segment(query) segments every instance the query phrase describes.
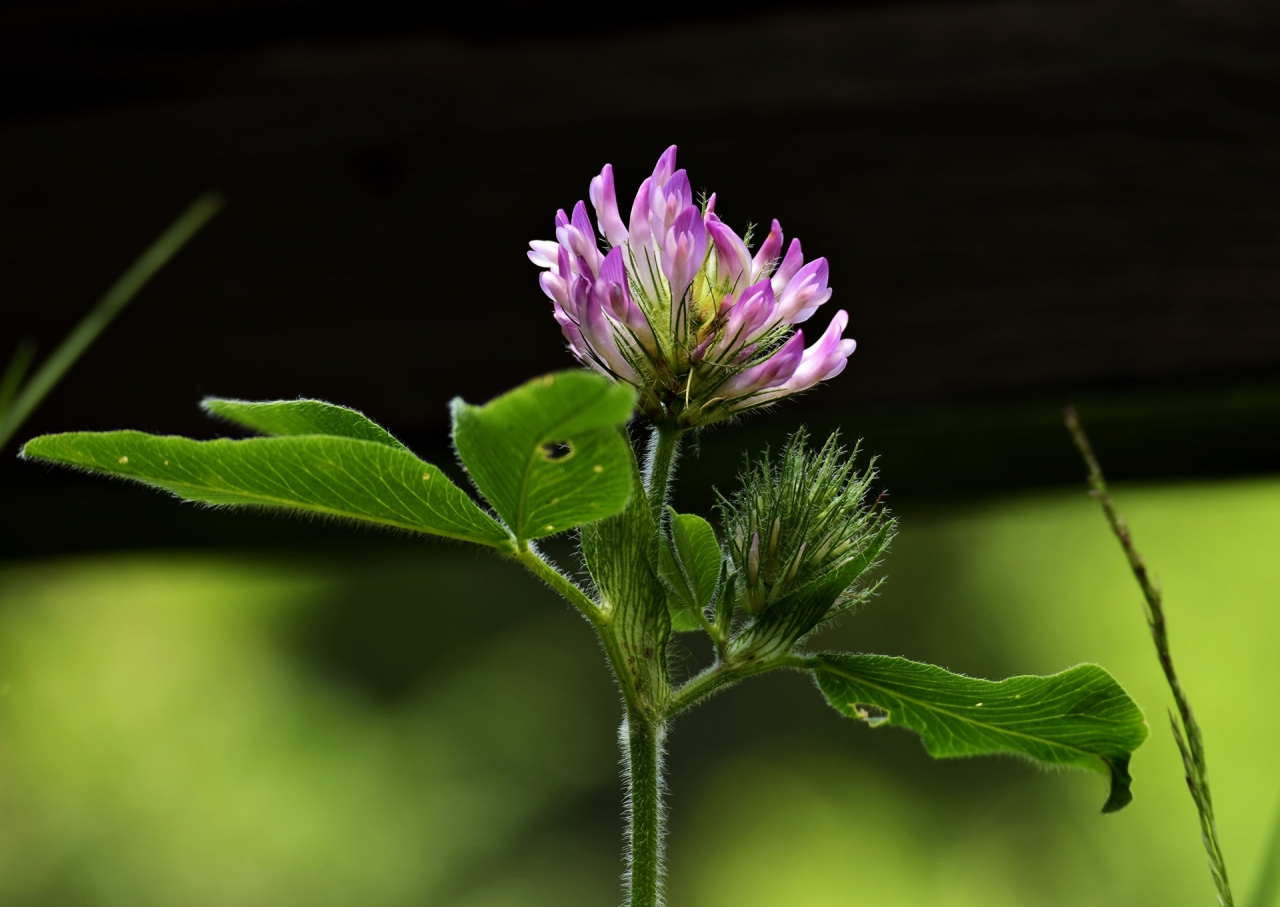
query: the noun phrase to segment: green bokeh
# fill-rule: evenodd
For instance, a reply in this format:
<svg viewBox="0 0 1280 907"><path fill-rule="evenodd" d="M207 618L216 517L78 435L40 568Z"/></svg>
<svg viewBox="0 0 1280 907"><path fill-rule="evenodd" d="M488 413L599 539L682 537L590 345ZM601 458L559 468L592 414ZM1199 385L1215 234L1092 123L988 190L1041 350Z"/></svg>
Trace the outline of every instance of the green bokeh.
<svg viewBox="0 0 1280 907"><path fill-rule="evenodd" d="M537 584L509 566L458 547L413 547L321 557L144 554L13 564L0 571L0 903L22 905L446 905L450 907L574 907L618 901L617 698L589 628ZM1104 664L1145 708L1153 734L1133 761L1135 803L1118 815L1098 815L1104 781L1086 773L1046 774L1015 760L930 761L910 734L840 719L799 675L768 677L727 693L679 722L673 735L671 902L675 907L1213 904L1213 894L1164 711L1169 700L1144 629L1138 593L1094 503L1080 492L1059 492L905 516L885 594L825 637L824 645L934 660L952 670L988 676L1052 672L1086 660ZM1280 725L1272 714L1280 677L1280 480L1121 489L1118 499L1165 588L1174 650L1206 735L1222 838L1240 902L1251 889L1280 800Z"/></svg>

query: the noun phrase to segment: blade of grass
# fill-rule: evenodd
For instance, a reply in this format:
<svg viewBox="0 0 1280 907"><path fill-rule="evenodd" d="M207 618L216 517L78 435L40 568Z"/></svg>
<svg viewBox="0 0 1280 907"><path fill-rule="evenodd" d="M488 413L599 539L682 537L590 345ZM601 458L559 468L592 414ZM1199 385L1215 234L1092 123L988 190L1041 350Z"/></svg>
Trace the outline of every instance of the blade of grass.
<svg viewBox="0 0 1280 907"><path fill-rule="evenodd" d="M30 338L23 338L19 343L8 363L3 374L0 378L0 419L3 419L27 372L36 351L36 343Z"/></svg>
<svg viewBox="0 0 1280 907"><path fill-rule="evenodd" d="M222 197L208 192L191 204L114 283L94 307L73 329L16 395L0 417L0 447L4 447L18 429L86 350L117 315L162 267L218 212L222 205Z"/></svg>
<svg viewBox="0 0 1280 907"><path fill-rule="evenodd" d="M1177 676L1171 656L1160 585L1148 570L1144 560L1134 545L1128 524L1116 508L1107 488L1104 474L1073 406L1067 406L1064 412L1064 421L1089 471L1090 492L1100 503L1113 532L1119 540L1144 597L1146 617L1159 660L1177 707L1178 716L1170 715L1174 737L1183 760L1187 786L1199 814L1202 840L1221 906L1232 907L1234 903L1217 831L1209 785L1202 734L1189 701Z"/></svg>

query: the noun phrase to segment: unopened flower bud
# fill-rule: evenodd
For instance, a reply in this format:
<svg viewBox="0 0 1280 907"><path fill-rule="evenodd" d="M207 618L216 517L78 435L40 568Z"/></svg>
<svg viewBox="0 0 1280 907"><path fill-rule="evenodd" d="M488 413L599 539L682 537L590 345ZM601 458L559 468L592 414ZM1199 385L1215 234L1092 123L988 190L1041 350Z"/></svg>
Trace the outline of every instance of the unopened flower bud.
<svg viewBox="0 0 1280 907"><path fill-rule="evenodd" d="M862 575L872 566L892 535L895 522L867 500L867 491L877 475L872 465L859 472L852 456L846 456L833 435L818 452L807 451L803 432L795 434L777 460L763 459L748 467L742 477L743 489L731 499L720 499L730 556L744 580L739 580L738 604L760 621L780 622L777 609L787 610L790 594L831 576L848 577L848 583L833 591L823 613L799 616L795 621L782 621L785 647L841 606L837 596L848 605L852 589L856 597Z"/></svg>

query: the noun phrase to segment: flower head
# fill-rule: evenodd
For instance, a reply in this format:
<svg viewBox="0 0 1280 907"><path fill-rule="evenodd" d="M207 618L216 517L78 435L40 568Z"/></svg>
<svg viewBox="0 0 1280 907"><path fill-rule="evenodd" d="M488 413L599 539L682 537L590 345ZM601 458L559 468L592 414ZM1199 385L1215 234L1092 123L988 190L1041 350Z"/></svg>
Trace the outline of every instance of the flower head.
<svg viewBox="0 0 1280 907"><path fill-rule="evenodd" d="M590 182L589 198L597 216L594 229L583 202L576 203L571 215L556 213L556 240L532 241L529 258L545 271L539 280L572 351L583 364L640 389L640 406L653 421L688 427L704 425L808 389L841 373L856 341L843 338L849 315L839 310L817 342L805 349L803 331L794 327L810 318L831 296L826 258L805 262L799 241L793 239L783 255L784 235L777 220L753 256L748 242L716 217L714 195L697 202L685 170L676 170L676 147L667 150L638 191L626 223L620 214L611 164Z"/></svg>

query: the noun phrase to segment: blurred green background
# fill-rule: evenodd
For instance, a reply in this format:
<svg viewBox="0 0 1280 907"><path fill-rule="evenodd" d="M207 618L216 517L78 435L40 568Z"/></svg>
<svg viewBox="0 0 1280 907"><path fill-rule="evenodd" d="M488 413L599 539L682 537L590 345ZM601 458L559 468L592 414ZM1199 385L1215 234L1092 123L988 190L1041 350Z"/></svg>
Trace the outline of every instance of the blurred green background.
<svg viewBox="0 0 1280 907"><path fill-rule="evenodd" d="M589 627L518 569L458 547L397 543L333 552L135 551L10 562L0 573L0 902L17 905L434 905L492 907L614 904L621 870L616 697ZM906 507L884 595L821 640L828 646L908 655L981 676L1052 672L1086 660L1106 665L1144 707L1153 733L1134 761L1135 802L1120 814L1100 816L1104 782L1089 774L1047 774L1013 759L932 762L914 737L894 729L872 730L836 715L801 675L767 676L730 691L678 722L671 740L671 904L692 906L1208 904L1213 895L1164 711L1169 700L1144 627L1137 590L1095 504L1080 490L1054 490L968 503ZM1240 893L1251 890L1280 801L1279 730L1267 706L1279 695L1280 479L1121 486L1118 497L1165 588L1175 653L1205 730L1224 846ZM705 657L699 640L684 636L681 664Z"/></svg>

